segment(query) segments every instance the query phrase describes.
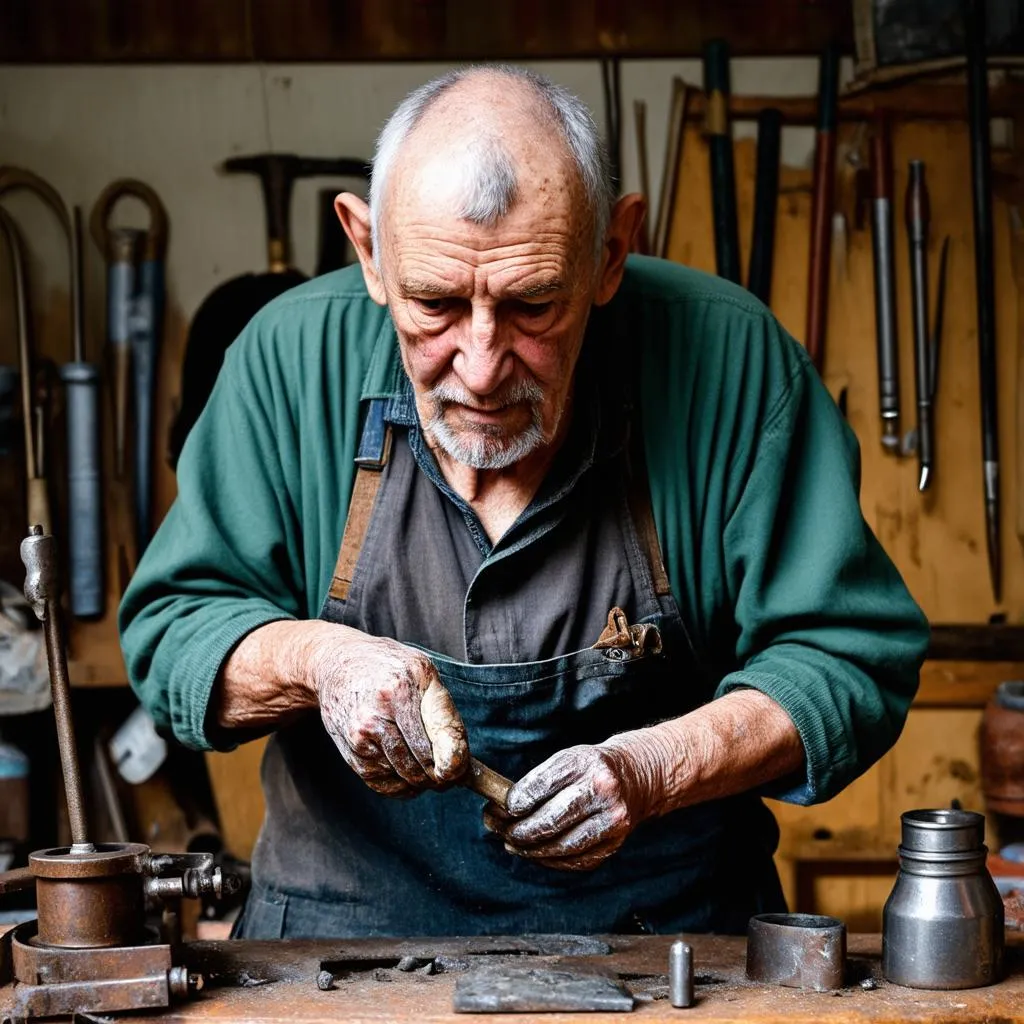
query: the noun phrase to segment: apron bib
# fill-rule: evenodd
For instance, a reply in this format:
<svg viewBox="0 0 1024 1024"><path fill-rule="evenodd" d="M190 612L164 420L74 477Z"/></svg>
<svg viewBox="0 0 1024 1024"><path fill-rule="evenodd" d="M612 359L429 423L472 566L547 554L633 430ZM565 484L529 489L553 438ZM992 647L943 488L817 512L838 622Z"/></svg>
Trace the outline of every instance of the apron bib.
<svg viewBox="0 0 1024 1024"><path fill-rule="evenodd" d="M460 787L403 801L376 795L345 765L316 715L279 732L270 741L263 767L268 813L254 859L254 888L236 931L241 938L509 934L511 933L745 932L750 914L786 909L771 857L777 839L776 823L758 798L749 795L709 802L642 823L617 852L593 872L556 872L505 852L501 839L483 828L482 798ZM516 664L468 664L425 650L466 724L471 752L486 764L514 781L558 751L576 744L598 744L612 735L682 715L705 702L713 691L697 660L664 570L642 467L631 473L629 455L620 457L622 471L609 483L636 591L630 621L655 625L661 636L660 652L636 654L620 648L587 649L543 661ZM371 401L358 459L360 466L331 592L328 594L320 618L350 626L367 615L359 600L372 574L387 572L386 560L360 557L365 548L387 545L391 432L383 423L384 401ZM632 445L634 467L642 445Z"/></svg>

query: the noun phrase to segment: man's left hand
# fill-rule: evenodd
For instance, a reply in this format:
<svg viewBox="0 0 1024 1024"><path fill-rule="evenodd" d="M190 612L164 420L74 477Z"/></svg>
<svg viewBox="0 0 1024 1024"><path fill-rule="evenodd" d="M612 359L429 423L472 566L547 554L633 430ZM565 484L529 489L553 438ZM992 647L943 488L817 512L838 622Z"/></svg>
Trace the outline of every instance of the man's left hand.
<svg viewBox="0 0 1024 1024"><path fill-rule="evenodd" d="M641 822L654 813L659 797L659 759L641 731L619 735L600 745L579 745L557 753L518 781L507 794L508 814L492 803L484 807L484 825L504 838L507 851L552 868L566 870L593 870L612 854Z"/></svg>

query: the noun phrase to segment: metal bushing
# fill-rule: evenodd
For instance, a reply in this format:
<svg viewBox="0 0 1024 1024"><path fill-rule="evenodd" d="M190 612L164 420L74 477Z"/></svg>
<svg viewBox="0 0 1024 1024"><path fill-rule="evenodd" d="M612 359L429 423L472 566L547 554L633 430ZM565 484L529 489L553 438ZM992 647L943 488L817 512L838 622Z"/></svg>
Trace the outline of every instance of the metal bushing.
<svg viewBox="0 0 1024 1024"><path fill-rule="evenodd" d="M751 917L748 927L746 973L748 980L822 992L841 988L844 983L846 951L846 927L839 919L825 916L802 914L764 914Z"/></svg>
<svg viewBox="0 0 1024 1024"><path fill-rule="evenodd" d="M94 948L132 945L142 940L144 929L144 869L150 850L145 844L97 844L93 853L72 855L68 846L33 852L29 859L30 868L35 876L38 912L37 942L47 946L70 948Z"/></svg>

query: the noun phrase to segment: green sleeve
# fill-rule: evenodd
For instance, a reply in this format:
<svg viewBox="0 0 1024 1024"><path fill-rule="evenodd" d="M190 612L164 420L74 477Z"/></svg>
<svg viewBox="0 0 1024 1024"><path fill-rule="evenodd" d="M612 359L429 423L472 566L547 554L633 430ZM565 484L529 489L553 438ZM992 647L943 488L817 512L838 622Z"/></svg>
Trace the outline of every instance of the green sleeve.
<svg viewBox="0 0 1024 1024"><path fill-rule="evenodd" d="M771 318L762 319L764 359L775 368L764 378L776 382L753 404L759 411L749 431L743 431L730 471L722 545L726 592L734 613L736 669L721 678L715 697L741 687L758 689L777 701L793 719L806 749L806 774L765 786L761 793L802 805L829 799L877 760L898 738L915 691L928 637L928 623L862 515L859 500L860 468L858 443L803 351Z"/></svg>
<svg viewBox="0 0 1024 1024"><path fill-rule="evenodd" d="M178 497L143 557L121 604L119 622L128 674L139 699L160 726L171 729L178 740L190 747L230 749L235 743L206 726L206 712L212 687L222 662L245 634L271 621L296 617L305 614L299 524L289 497L294 492L295 432L273 381L274 372L254 322L230 349L208 404L187 440L178 465Z"/></svg>

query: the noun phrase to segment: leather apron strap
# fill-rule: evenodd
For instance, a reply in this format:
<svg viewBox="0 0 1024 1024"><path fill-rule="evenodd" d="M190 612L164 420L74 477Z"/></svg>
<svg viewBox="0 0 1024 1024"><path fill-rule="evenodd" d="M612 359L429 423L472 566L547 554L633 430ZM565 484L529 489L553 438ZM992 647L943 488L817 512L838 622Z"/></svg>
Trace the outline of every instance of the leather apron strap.
<svg viewBox="0 0 1024 1024"><path fill-rule="evenodd" d="M665 566L652 508L642 430L634 429L639 426L639 412L635 408L629 422L629 457L630 477L628 487L628 501L638 539L646 554L654 591L659 598L671 595L671 585Z"/></svg>
<svg viewBox="0 0 1024 1024"><path fill-rule="evenodd" d="M347 599L355 570L367 532L375 501L391 451L392 441L392 427L384 418L386 400L373 398L370 402L355 462L357 467L355 480L338 557L329 592L330 596L342 602Z"/></svg>
<svg viewBox="0 0 1024 1024"><path fill-rule="evenodd" d="M339 601L346 601L367 532L374 504L391 451L392 427L384 418L386 400L373 398L370 403L356 460L357 472L342 539L330 589L330 596ZM671 595L671 586L664 562L650 498L650 490L641 430L631 429L638 420L635 413L630 426L629 449L630 463L629 504L638 538L645 551L654 589L658 597Z"/></svg>

